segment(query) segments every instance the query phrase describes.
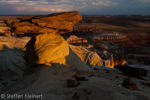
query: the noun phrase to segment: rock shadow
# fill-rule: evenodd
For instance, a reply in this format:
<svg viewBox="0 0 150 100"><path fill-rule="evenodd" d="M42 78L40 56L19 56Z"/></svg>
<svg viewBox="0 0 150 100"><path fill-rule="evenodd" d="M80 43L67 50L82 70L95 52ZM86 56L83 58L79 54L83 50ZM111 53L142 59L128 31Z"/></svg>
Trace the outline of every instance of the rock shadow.
<svg viewBox="0 0 150 100"><path fill-rule="evenodd" d="M24 60L22 56L23 50L18 48L9 48L5 45L4 44L1 48L0 53L0 88L8 85L16 81L24 75L24 72L27 65L26 66L26 61Z"/></svg>

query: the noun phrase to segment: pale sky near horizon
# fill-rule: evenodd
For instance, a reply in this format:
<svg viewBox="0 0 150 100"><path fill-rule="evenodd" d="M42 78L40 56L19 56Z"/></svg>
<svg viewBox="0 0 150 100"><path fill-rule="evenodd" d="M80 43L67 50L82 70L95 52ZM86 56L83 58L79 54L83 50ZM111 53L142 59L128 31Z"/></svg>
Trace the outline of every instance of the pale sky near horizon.
<svg viewBox="0 0 150 100"><path fill-rule="evenodd" d="M150 0L0 0L0 15L4 15L21 14L45 14L61 12L68 11L80 11L78 12L82 15L130 15L137 14L146 15L150 15Z"/></svg>

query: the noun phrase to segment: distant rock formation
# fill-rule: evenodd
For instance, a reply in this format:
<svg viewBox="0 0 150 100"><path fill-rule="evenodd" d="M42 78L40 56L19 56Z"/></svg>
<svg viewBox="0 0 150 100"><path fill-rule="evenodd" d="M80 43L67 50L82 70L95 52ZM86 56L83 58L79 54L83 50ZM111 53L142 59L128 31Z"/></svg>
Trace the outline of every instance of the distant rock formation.
<svg viewBox="0 0 150 100"><path fill-rule="evenodd" d="M103 43L94 43L94 46L98 48L98 49L105 50L109 48Z"/></svg>
<svg viewBox="0 0 150 100"><path fill-rule="evenodd" d="M104 66L111 68L115 68L114 67L113 55L112 53L110 60L104 60Z"/></svg>
<svg viewBox="0 0 150 100"><path fill-rule="evenodd" d="M121 65L125 65L126 64L126 60L123 58L115 58L114 61L114 65L116 66Z"/></svg>
<svg viewBox="0 0 150 100"><path fill-rule="evenodd" d="M73 52L72 51L69 47L67 41L66 41L59 35L57 35L49 33L44 33L46 34L40 34L31 38L31 39L26 45L24 49L23 57L24 57L27 63L30 67L35 67L40 64L47 65L55 67L62 66L67 66L71 69L76 70L84 70L89 71L91 70L90 67L80 60L80 58Z"/></svg>
<svg viewBox="0 0 150 100"><path fill-rule="evenodd" d="M67 39L68 44L69 43L87 43L87 39L81 38L76 37L78 36L72 35Z"/></svg>
<svg viewBox="0 0 150 100"><path fill-rule="evenodd" d="M138 47L149 46L150 35L146 33L139 34L129 35L114 33L107 33L103 34L100 34L96 36L93 37L92 41L96 43L97 42L103 42L112 43L116 43L120 45L124 45L128 47ZM128 34L130 34L129 32Z"/></svg>
<svg viewBox="0 0 150 100"><path fill-rule="evenodd" d="M80 27L75 27L73 28L73 32L77 33L81 33L90 32L94 33L94 32L102 30L103 29L99 29L95 27L89 27L91 28L85 27L78 26Z"/></svg>
<svg viewBox="0 0 150 100"><path fill-rule="evenodd" d="M11 27L11 31L17 34L36 34L47 33L51 33L51 32L55 33L59 31L59 34L67 32L69 32L73 31L72 25L73 27L77 22L82 20L82 16L81 15L80 16L78 11L74 11L76 12L65 12L56 14L52 14L39 16L32 16L26 17L28 16L24 17L26 18L22 17L18 20L16 21L15 19L14 21L8 20L5 22Z"/></svg>
<svg viewBox="0 0 150 100"><path fill-rule="evenodd" d="M114 33L106 33L100 34L96 36L93 37L93 42L97 42L101 40L103 41L108 40L122 39L126 37L126 35L115 33L117 32L112 32Z"/></svg>

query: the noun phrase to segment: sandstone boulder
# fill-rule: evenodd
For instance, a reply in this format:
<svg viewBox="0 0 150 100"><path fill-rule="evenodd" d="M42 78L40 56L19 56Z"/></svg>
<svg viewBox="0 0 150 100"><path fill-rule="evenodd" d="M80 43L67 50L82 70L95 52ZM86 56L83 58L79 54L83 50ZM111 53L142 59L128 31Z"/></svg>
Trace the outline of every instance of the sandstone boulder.
<svg viewBox="0 0 150 100"><path fill-rule="evenodd" d="M33 66L37 64L43 64L47 63L52 62L57 59L60 59L61 58L69 55L69 48L67 43L60 35L48 34L40 34L40 35L32 37L30 41L29 41L24 49L24 53L23 57L26 59L27 63L29 66ZM63 61L62 63L64 63Z"/></svg>
<svg viewBox="0 0 150 100"><path fill-rule="evenodd" d="M30 67L35 67L40 64L45 65L54 66L52 67L57 67L61 65L62 66L67 66L72 69L75 70L91 70L89 66L88 66L83 62L80 59L69 47L67 41L63 40L65 39L59 35L57 35L48 33L46 34L40 34L31 38L31 39L26 45L24 49L23 57L24 57L27 63Z"/></svg>

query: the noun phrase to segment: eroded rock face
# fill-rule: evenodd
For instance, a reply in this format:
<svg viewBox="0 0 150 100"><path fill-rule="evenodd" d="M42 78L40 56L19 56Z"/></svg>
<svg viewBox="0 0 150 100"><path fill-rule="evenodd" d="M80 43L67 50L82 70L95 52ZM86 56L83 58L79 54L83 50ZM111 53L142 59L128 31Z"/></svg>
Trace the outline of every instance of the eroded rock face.
<svg viewBox="0 0 150 100"><path fill-rule="evenodd" d="M10 22L8 19L7 24L12 28L11 31L15 32L17 34L34 34L49 33L53 32L57 33L59 30L59 34L66 32L71 32L73 30L72 26L77 23L77 22L82 20L82 16L81 15L80 16L78 11L74 12L67 12L55 14L44 15L40 16L30 16L27 18L22 17L21 16L20 21L15 21L15 20Z"/></svg>

